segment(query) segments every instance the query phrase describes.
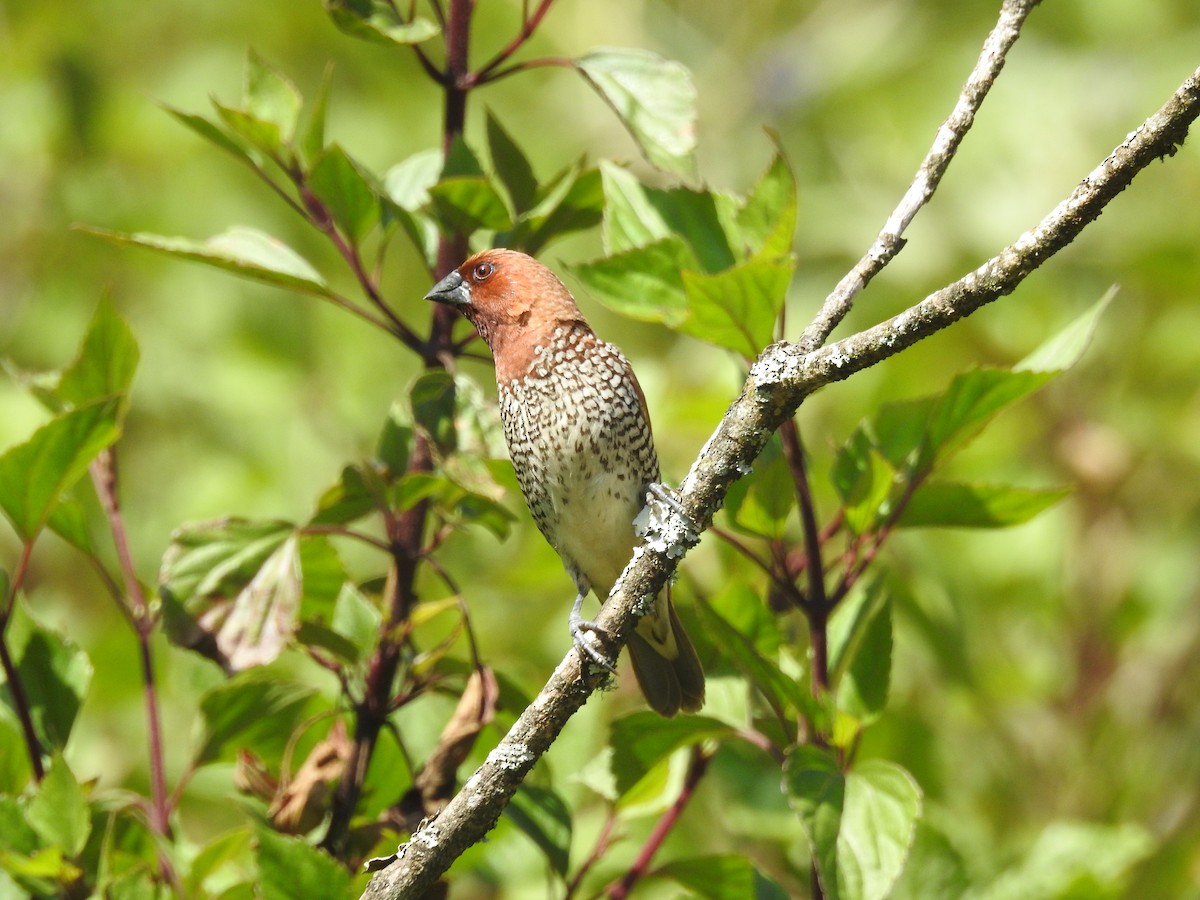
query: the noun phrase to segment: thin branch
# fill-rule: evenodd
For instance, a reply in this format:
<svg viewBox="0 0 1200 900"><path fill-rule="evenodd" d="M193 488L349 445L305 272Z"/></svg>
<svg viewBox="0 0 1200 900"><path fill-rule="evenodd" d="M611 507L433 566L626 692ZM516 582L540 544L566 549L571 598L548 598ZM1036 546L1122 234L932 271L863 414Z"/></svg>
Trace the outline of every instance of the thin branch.
<svg viewBox="0 0 1200 900"><path fill-rule="evenodd" d="M1035 228L975 271L890 320L813 353L787 342L770 346L755 363L741 393L706 444L680 488L679 501L688 521L673 513L635 551L635 556L600 611L599 624L620 645L632 629L640 599L656 595L676 568L696 533L708 526L732 484L746 473L772 433L818 388L843 379L896 354L1013 290L1031 273L1069 243L1152 161L1173 154L1200 112L1200 72L1195 71L1164 106L1135 131ZM392 858L376 861L372 868L387 868L374 876L363 897L420 897L464 850L482 838L494 825L514 792L596 686L573 648L554 671L543 690L438 817L417 830Z"/></svg>
<svg viewBox="0 0 1200 900"><path fill-rule="evenodd" d="M474 83L479 84L491 80L490 76L492 72L502 65L525 44L537 29L543 19L553 5L556 0L542 0L532 15L523 15L522 27L518 33L508 45L500 51L487 63L473 75Z"/></svg>
<svg viewBox="0 0 1200 900"><path fill-rule="evenodd" d="M972 125L976 114L1004 65L1006 54L1018 38L1023 22L1040 0L1005 0L995 27L984 42L978 61L963 87L953 110L937 131L932 145L904 196L887 220L872 246L826 298L817 316L804 332L797 343L804 351L820 347L849 311L855 298L904 246L903 234L917 213L932 197L966 133Z"/></svg>
<svg viewBox="0 0 1200 900"><path fill-rule="evenodd" d="M18 562L8 586L8 594L3 600L4 605L0 612L0 666L3 670L15 712L21 725L35 781L40 783L45 774L42 758L43 748L37 735L23 682L14 660L9 652L5 636L17 596L23 586L28 570L34 541L31 537L23 543Z"/></svg>

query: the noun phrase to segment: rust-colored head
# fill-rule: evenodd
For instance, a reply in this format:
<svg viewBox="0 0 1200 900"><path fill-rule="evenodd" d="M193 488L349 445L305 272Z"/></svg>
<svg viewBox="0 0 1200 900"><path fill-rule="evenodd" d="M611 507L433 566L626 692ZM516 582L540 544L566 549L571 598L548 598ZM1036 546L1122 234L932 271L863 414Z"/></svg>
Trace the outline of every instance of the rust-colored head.
<svg viewBox="0 0 1200 900"><path fill-rule="evenodd" d="M535 348L558 328L589 327L566 286L544 265L524 253L505 249L491 249L475 254L444 278L427 293L426 299L454 306L468 318L492 350L496 362L498 379L504 381L522 375Z"/></svg>

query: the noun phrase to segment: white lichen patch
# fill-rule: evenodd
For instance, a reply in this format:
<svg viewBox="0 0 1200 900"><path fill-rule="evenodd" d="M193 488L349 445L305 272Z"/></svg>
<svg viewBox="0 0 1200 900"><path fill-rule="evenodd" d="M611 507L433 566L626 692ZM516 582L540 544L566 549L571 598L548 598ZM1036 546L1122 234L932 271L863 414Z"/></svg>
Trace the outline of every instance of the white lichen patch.
<svg viewBox="0 0 1200 900"><path fill-rule="evenodd" d="M516 743L506 745L502 743L488 754L487 762L502 769L510 771L517 771L531 764L536 757L524 744Z"/></svg>

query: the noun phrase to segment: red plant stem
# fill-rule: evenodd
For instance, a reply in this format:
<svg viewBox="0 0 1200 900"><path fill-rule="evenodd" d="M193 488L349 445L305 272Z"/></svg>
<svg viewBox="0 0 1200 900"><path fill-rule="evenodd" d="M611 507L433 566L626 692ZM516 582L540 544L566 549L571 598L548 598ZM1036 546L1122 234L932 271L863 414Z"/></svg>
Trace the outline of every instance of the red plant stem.
<svg viewBox="0 0 1200 900"><path fill-rule="evenodd" d="M606 896L612 900L625 900L634 886L647 872L654 856L678 820L693 795L709 764L711 756L696 747L692 751L688 769L679 795L659 820L632 865L619 882L612 885L606 890Z"/></svg>
<svg viewBox="0 0 1200 900"><path fill-rule="evenodd" d="M5 641L5 635L17 595L21 588L27 575L34 540L30 539L25 542L10 584L8 596L4 598L4 607L0 614L0 660L14 707L21 725L35 781L40 782L45 774L42 758L43 750L34 727L27 696L19 673Z"/></svg>
<svg viewBox="0 0 1200 900"><path fill-rule="evenodd" d="M161 724L151 644L152 635L158 620L152 612L136 573L118 496L118 466L115 450L109 448L102 452L90 466L92 480L107 518L124 581L130 616L139 648L146 708L149 763L151 782L150 822L154 831L161 836L170 836L169 812L170 808L166 786Z"/></svg>

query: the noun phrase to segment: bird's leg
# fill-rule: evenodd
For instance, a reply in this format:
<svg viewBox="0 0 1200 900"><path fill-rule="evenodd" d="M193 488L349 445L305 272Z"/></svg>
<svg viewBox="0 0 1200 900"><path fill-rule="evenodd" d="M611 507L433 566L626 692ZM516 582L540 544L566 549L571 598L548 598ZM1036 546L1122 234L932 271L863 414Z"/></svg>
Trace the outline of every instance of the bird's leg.
<svg viewBox="0 0 1200 900"><path fill-rule="evenodd" d="M646 505L634 522L635 532L653 545L655 537L666 545L660 548L672 556L682 555L677 545L694 546L699 539L700 530L693 519L683 507L678 492L661 482L651 482L646 485ZM672 522L663 507L679 516L677 522Z"/></svg>
<svg viewBox="0 0 1200 900"><path fill-rule="evenodd" d="M569 627L574 645L585 658L600 666L609 672L615 674L615 667L600 650L594 641L589 639L588 632L609 636L609 632L594 622L584 619L581 612L583 602L588 591L581 588L574 602L569 618Z"/></svg>

